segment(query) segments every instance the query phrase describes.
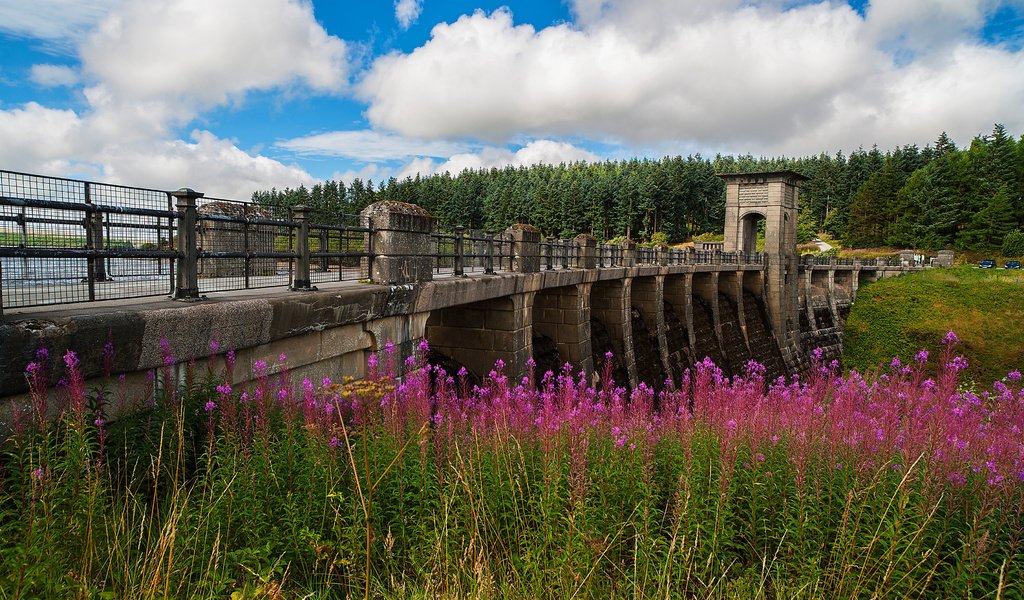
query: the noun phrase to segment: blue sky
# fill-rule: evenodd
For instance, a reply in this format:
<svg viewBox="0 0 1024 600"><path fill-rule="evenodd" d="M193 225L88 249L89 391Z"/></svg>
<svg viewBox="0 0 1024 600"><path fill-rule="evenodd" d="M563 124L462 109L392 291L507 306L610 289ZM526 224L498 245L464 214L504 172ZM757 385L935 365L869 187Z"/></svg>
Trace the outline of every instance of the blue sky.
<svg viewBox="0 0 1024 600"><path fill-rule="evenodd" d="M1024 131L1024 0L859 0L851 3L772 0L577 0L534 2L407 0L311 2L303 0L0 0L0 168L167 188L189 186L217 196L246 197L255 189L291 186L331 178L385 178L501 165L699 153L802 154L908 143L926 144L944 130L962 144L1001 121L1018 136Z"/></svg>

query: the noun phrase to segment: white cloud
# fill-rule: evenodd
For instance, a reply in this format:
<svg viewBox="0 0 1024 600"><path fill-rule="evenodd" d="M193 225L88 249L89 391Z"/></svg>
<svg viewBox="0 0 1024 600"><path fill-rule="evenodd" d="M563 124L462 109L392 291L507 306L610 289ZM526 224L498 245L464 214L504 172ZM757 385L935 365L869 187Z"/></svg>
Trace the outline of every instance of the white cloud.
<svg viewBox="0 0 1024 600"><path fill-rule="evenodd" d="M403 180L408 177L414 177L417 175L424 176L429 175L435 172L438 164L433 159L426 157L422 157L414 159L399 169L395 175L396 179Z"/></svg>
<svg viewBox="0 0 1024 600"><path fill-rule="evenodd" d="M379 56L356 89L369 104L366 116L375 127L392 130L403 136L429 138L472 137L502 143L521 135L543 138L574 137L635 145L675 144L712 150L803 153L888 142L928 142L943 130L969 137L999 120L1013 130L1024 130L1022 52L978 45L969 34L993 3L977 0L961 11L953 1L913 1L919 12L910 16L880 3L864 18L844 3L804 4L789 8L783 0L752 3L728 0L713 3L667 0L576 0L573 6L579 22L540 29L514 23L510 11L478 12L434 27L430 40L412 52ZM902 51L911 43L883 31L910 31L929 26L949 36L944 47L929 53L927 42L914 39L910 61ZM971 81L977 87L965 90L963 81ZM960 90L961 98L950 98L951 90Z"/></svg>
<svg viewBox="0 0 1024 600"><path fill-rule="evenodd" d="M499 168L507 166L527 166L537 164L554 164L586 161L591 162L601 160L598 156L586 150L567 143L548 140L535 140L514 152L503 148L487 147L476 153L463 153L452 156L444 163L436 167L435 172L448 172L456 175L466 169L482 169Z"/></svg>
<svg viewBox="0 0 1024 600"><path fill-rule="evenodd" d="M74 157L80 157L88 150L84 143L85 136L81 135L82 123L74 111L51 109L31 101L22 107L9 110L0 110L0 139L5 140L0 146L0 164L6 169L60 174L67 170Z"/></svg>
<svg viewBox="0 0 1024 600"><path fill-rule="evenodd" d="M329 156L345 157L361 161L373 162L420 157L447 157L453 154L466 151L468 146L462 143L439 140L419 140L371 130L354 130L326 132L278 142L276 146L304 155Z"/></svg>
<svg viewBox="0 0 1024 600"><path fill-rule="evenodd" d="M158 142L123 146L109 145L96 154L95 160L104 165L103 177L106 181L167 189L189 187L204 192L209 196L239 199L248 199L254 190L314 184L316 179L299 167L285 165L275 160L261 156L252 156L238 148L230 141L219 138L209 131L192 131L191 140L164 140Z"/></svg>
<svg viewBox="0 0 1024 600"><path fill-rule="evenodd" d="M51 109L35 103L0 111L0 163L9 168L55 174L84 169L115 183L175 188L185 185L215 195L247 198L254 189L313 183L314 178L301 168L240 150L233 141L222 139L207 131L195 131L189 140L176 139L175 128L194 120L204 109L230 102L240 102L249 90L310 90L335 94L347 86L346 44L326 32L313 16L311 3L301 0L126 0L105 14L99 27L81 44L82 76L90 85L81 91L88 106L80 111ZM75 70L53 65L35 65L30 76L40 85L72 84ZM33 36L51 35L24 23L18 26ZM44 7L57 7L61 3L46 1Z"/></svg>
<svg viewBox="0 0 1024 600"><path fill-rule="evenodd" d="M79 80L76 70L70 67L64 65L44 64L37 64L30 67L29 78L31 81L43 87L64 87L76 85Z"/></svg>
<svg viewBox="0 0 1024 600"><path fill-rule="evenodd" d="M121 0L30 0L0 0L0 32L22 37L29 37L47 41L65 50L73 50L74 44L87 34L101 20L113 9L120 4Z"/></svg>
<svg viewBox="0 0 1024 600"><path fill-rule="evenodd" d="M123 100L161 100L207 108L233 100L250 90L264 90L301 84L319 92L337 92L345 87L347 80L346 46L344 41L327 33L314 17L311 4L295 0L132 0L106 19L84 45L81 52L85 70L109 89L112 95Z"/></svg>
<svg viewBox="0 0 1024 600"><path fill-rule="evenodd" d="M872 0L867 9L867 21L872 33L882 41L899 43L915 51L924 51L952 47L966 34L976 31L984 25L985 19L1001 4L1000 0Z"/></svg>
<svg viewBox="0 0 1024 600"><path fill-rule="evenodd" d="M417 20L421 13L422 9L422 0L395 0L394 6L396 19L403 30L408 28Z"/></svg>
<svg viewBox="0 0 1024 600"><path fill-rule="evenodd" d="M392 172L391 168L383 167L375 163L371 163L363 166L359 170L350 169L343 172L335 172L331 178L349 184L356 178L361 179L364 183L370 179L378 183L386 180L391 176Z"/></svg>

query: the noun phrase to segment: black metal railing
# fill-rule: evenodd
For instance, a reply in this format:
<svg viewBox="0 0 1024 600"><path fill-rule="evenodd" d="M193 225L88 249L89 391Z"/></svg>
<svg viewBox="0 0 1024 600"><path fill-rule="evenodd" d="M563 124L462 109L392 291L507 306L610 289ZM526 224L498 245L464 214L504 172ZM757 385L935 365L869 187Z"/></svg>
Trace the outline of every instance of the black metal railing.
<svg viewBox="0 0 1024 600"><path fill-rule="evenodd" d="M275 286L309 289L316 282L368 278L371 258L368 221L363 216L316 213L300 207L276 207L212 198L187 190L172 192L0 170L0 309L165 295L181 298L198 297L201 293Z"/></svg>

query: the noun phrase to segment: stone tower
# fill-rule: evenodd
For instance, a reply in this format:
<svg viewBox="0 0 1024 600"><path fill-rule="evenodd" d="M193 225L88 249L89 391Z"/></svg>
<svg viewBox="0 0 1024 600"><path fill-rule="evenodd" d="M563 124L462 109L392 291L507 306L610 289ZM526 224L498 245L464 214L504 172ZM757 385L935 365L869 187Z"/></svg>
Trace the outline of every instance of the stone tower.
<svg viewBox="0 0 1024 600"><path fill-rule="evenodd" d="M799 184L809 178L792 171L724 174L718 175L726 182L726 192L724 252L756 253L756 241L760 220L765 222L765 243L763 252L766 256L767 268L765 287L765 300L772 322L774 333L789 367L796 368L800 362L798 276L798 258L796 248L796 230Z"/></svg>

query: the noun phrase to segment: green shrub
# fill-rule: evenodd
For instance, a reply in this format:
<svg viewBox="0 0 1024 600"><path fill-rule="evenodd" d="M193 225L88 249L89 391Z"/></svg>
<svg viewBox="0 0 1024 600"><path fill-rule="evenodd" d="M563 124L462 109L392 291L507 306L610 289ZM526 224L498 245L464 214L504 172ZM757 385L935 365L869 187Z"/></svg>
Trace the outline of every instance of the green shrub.
<svg viewBox="0 0 1024 600"><path fill-rule="evenodd" d="M1018 229L1010 232L1004 236L1002 244L1002 255L1009 257L1013 257L1024 256L1024 232Z"/></svg>

